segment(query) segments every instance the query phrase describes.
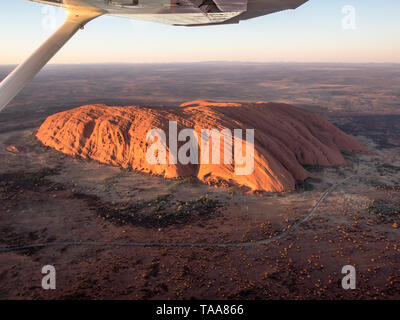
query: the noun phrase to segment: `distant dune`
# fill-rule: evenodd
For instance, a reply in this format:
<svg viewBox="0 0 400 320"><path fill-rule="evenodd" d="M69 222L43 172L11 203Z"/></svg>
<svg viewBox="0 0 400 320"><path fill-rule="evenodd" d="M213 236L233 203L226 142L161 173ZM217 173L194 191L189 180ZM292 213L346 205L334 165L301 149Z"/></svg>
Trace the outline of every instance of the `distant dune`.
<svg viewBox="0 0 400 320"><path fill-rule="evenodd" d="M205 101L193 101L182 104L180 108L167 107L148 108L135 106L119 107L100 105L88 105L49 116L41 126L36 136L45 145L69 155L95 160L129 169L163 176L167 178L176 178L194 176L207 183L221 185L236 185L248 187L252 190L260 190L274 192L290 191L295 189L296 181L303 181L311 175L303 165L334 166L346 164L341 151L352 152L367 151L355 139L342 132L320 116L287 104L265 103L217 103ZM167 149L169 153L169 121L177 121L178 131L185 128L193 128L200 138L202 129L244 129L255 129L254 148L254 171L247 175L236 175L237 163L210 164L150 164L146 158L146 153L152 142L146 141L146 136L150 129L161 128L166 134ZM221 159L223 159L224 139L220 140ZM235 148L231 139L229 148ZM182 146L186 142L179 142L178 148ZM203 152L200 144L198 154Z"/></svg>

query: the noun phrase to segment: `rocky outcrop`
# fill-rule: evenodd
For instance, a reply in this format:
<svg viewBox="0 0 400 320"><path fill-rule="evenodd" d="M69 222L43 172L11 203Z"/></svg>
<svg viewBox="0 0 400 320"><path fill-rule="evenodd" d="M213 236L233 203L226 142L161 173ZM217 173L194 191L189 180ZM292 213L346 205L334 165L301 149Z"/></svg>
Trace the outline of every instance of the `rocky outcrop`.
<svg viewBox="0 0 400 320"><path fill-rule="evenodd" d="M12 145L7 145L9 146L5 147L5 150L11 153L18 154L26 153L25 152L25 148L24 148L20 146Z"/></svg>
<svg viewBox="0 0 400 320"><path fill-rule="evenodd" d="M247 187L253 190L261 190L275 192L290 191L294 189L296 182L305 179L311 175L302 165L336 166L346 164L341 151L352 152L367 151L355 139L342 132L320 116L290 105L273 103L219 103L204 101L193 101L181 105L181 108L167 107L148 108L135 106L119 107L100 105L89 105L55 114L47 118L35 135L45 145L72 156L76 156L139 171L171 178L194 176L207 183L226 182ZM200 136L203 129L231 129L242 129L244 138L245 129L254 129L254 170L250 174L238 175L237 170L240 166L234 161L225 164L223 159L224 139L220 142L221 163L215 164L199 163L177 164L165 163L150 164L145 155L153 142L145 140L150 129L159 128L166 133L166 150L170 151L169 138L169 121L176 121L178 129L191 128ZM231 139L230 148L235 151L236 145ZM178 148L185 144L184 140L178 144ZM203 151L200 143L198 153Z"/></svg>

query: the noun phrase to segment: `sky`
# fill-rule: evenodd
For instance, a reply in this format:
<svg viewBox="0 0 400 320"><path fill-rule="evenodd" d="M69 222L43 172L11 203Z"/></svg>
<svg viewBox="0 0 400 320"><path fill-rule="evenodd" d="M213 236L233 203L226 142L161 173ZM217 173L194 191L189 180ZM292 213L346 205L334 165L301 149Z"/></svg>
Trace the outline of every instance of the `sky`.
<svg viewBox="0 0 400 320"><path fill-rule="evenodd" d="M177 27L154 23L107 16L100 17L87 24L84 30L77 33L50 62L53 63L151 63L213 61L286 62L323 62L400 63L400 0L395 0L311 0L296 10L285 11L257 18L234 25L202 27ZM63 21L65 14L61 9L23 0L0 0L0 64L16 64L21 62L43 42ZM353 6L355 14L343 11L345 6Z"/></svg>

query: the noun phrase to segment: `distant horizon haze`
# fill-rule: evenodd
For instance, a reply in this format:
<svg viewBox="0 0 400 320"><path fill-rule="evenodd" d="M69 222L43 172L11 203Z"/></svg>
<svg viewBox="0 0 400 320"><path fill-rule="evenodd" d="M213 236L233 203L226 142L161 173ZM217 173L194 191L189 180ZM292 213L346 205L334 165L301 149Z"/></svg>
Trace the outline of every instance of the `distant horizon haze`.
<svg viewBox="0 0 400 320"><path fill-rule="evenodd" d="M160 62L91 62L93 63L87 62L50 62L42 69L44 69L50 66L86 66L119 65L166 65L182 65L186 64L190 65L201 64L235 64L239 65L242 64L257 65L255 64L266 65L270 64L273 65L301 65L310 66L314 65L325 66L333 65L338 66L350 66L352 65L357 66L390 65L400 65L400 61L398 62L351 62L329 61L325 61L321 62L315 61L306 62L298 61L248 61L234 60L230 61L226 60L205 60L203 61L182 61ZM4 64L0 63L0 67L14 67L18 65L18 63L6 63Z"/></svg>

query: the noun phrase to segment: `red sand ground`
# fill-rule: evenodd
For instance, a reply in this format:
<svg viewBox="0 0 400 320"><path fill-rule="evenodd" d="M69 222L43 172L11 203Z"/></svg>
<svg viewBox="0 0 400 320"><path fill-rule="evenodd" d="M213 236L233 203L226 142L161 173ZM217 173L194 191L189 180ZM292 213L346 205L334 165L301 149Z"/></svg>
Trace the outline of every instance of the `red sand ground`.
<svg viewBox="0 0 400 320"><path fill-rule="evenodd" d="M4 252L0 253L0 299L264 299L400 299L400 242L398 226L400 222L400 158L398 122L394 116L351 117L344 115L335 122L377 154L345 155L346 166L306 169L314 175L294 192L245 194L236 188L215 188L189 179L175 180L124 170L117 167L71 157L44 146L34 137L37 126L6 132L0 135L0 200L0 247L92 241L112 243L139 242L213 242L235 243L267 239L282 232L304 217L326 189L348 177L355 176L331 192L309 219L282 239L268 244L248 247L128 247L117 245L84 246L62 245ZM115 216L155 217L168 214L179 207L198 199L206 195L220 206L201 215L195 210L189 210L186 221L175 220L166 225L116 221ZM357 271L357 290L346 290L341 287L342 267L348 264L355 266ZM55 265L57 272L57 290L42 290L42 266ZM9 145L21 146L26 152L16 154L4 150ZM149 207L128 211L144 201L149 201ZM168 206L160 207L158 198L168 196ZM14 126L16 121L12 117L8 123Z"/></svg>

